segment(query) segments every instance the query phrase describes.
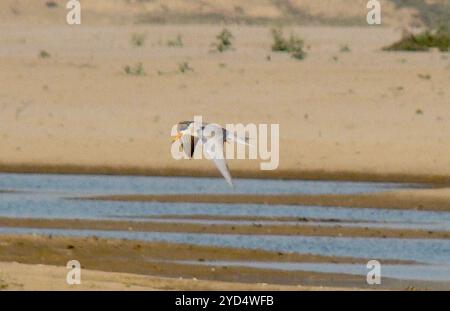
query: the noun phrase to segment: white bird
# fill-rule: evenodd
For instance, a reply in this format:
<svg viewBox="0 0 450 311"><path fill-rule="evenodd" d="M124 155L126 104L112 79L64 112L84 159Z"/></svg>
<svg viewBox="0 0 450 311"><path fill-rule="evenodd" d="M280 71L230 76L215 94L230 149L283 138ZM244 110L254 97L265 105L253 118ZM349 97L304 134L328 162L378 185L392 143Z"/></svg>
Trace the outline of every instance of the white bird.
<svg viewBox="0 0 450 311"><path fill-rule="evenodd" d="M206 123L202 123L193 121L183 121L178 123L177 128L177 133L173 141L174 142L181 140L181 146L188 158L192 158L199 141L201 141L209 158L211 158L218 169L229 185L233 187L232 179L229 170L224 154L224 144L227 142L236 142L242 144L249 145L247 138L239 138L236 134L226 130L218 125Z"/></svg>

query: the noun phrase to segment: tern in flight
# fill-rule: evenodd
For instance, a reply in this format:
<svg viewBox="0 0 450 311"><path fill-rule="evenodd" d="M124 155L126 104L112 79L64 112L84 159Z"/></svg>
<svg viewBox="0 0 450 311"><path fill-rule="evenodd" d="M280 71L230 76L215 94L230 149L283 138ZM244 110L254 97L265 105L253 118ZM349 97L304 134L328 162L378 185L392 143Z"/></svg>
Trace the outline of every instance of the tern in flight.
<svg viewBox="0 0 450 311"><path fill-rule="evenodd" d="M235 142L240 144L249 145L247 138L240 138L235 133L228 131L220 126L215 124L191 121L183 121L178 123L177 128L177 133L173 141L173 143L181 139L181 147L188 158L192 159L199 141L203 144L205 152L214 163L222 175L230 186L233 187L232 179L229 170L224 154L224 144L227 142Z"/></svg>

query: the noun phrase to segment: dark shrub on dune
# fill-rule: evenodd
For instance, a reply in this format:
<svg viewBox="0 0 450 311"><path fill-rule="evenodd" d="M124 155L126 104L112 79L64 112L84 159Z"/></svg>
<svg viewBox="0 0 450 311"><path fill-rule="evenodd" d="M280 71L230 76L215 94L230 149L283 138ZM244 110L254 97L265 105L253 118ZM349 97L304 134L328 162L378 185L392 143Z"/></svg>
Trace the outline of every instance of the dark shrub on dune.
<svg viewBox="0 0 450 311"><path fill-rule="evenodd" d="M447 26L441 26L434 30L427 30L420 33L416 35L409 33L403 36L401 40L387 47L383 48L383 50L390 51L427 51L431 48L436 48L443 52L448 52L450 49L450 28Z"/></svg>
<svg viewBox="0 0 450 311"><path fill-rule="evenodd" d="M292 57L301 60L306 57L306 52L303 50L304 44L303 40L292 34L287 40L283 35L282 29L278 28L274 28L271 32L272 32L272 36L274 41L272 45L272 51L281 52L285 52L290 53Z"/></svg>

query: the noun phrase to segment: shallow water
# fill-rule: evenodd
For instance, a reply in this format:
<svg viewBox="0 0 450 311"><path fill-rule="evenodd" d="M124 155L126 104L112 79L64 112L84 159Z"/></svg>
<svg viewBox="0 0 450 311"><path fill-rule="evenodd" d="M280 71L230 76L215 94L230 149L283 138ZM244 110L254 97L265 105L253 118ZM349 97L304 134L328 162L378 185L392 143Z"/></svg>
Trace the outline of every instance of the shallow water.
<svg viewBox="0 0 450 311"><path fill-rule="evenodd" d="M0 193L0 217L24 218L118 220L123 221L137 220L144 221L206 223L217 224L308 225L413 229L450 231L450 212L329 207L249 204L129 202L67 200L68 197L115 194L141 194L232 193L224 181L218 178L194 178L60 175L0 174L0 189L20 191L15 193ZM120 231L76 230L20 228L0 228L0 233L33 234L76 236L96 236L108 238L130 239L215 246L260 249L272 251L306 253L330 256L342 256L382 260L389 259L410 260L433 265L431 269L450 263L450 240L317 237L291 236L172 233ZM376 192L421 186L414 184L297 181L243 179L235 181L237 191L233 193L260 194L346 194ZM219 216L241 216L286 217L314 219L319 221L278 221L206 220L194 219L198 215ZM355 267L316 265L300 267L305 270L310 269L321 272L343 268L355 274ZM404 275L423 278L425 271L418 274L401 267L398 277L408 279ZM431 279L447 279L448 269L442 269L443 277L430 270ZM164 215L179 216L190 216L192 219L163 219ZM329 223L320 219L333 219Z"/></svg>
<svg viewBox="0 0 450 311"><path fill-rule="evenodd" d="M66 200L65 197L113 194L227 193L232 192L221 178L190 178L119 176L16 174L0 174L0 189L16 190L20 192L0 194L0 217L72 219L108 219L150 221L150 217L156 217L164 215L185 215L195 217L195 215L228 216L284 216L301 218L336 219L346 226L375 227L421 228L427 230L450 230L450 213L406 211L401 211L382 209L365 209L322 207L245 204L183 203L135 202ZM250 194L267 193L278 194L295 193L310 194L375 192L419 186L415 184L381 183L368 183L324 181L269 180L237 179L236 185L237 192ZM198 223L246 223L237 221L212 221L189 220ZM287 225L286 223L257 221L247 223ZM310 225L335 225L335 223L309 222Z"/></svg>
<svg viewBox="0 0 450 311"><path fill-rule="evenodd" d="M328 193L343 194L349 194L367 192L377 192L402 188L419 187L415 184L352 182L318 181L256 179L234 179L235 189L231 189L222 178L162 177L126 176L63 175L41 174L0 174L0 190L39 191L87 195L122 194L193 194L200 193L219 194L223 193L260 194L324 194Z"/></svg>
<svg viewBox="0 0 450 311"><path fill-rule="evenodd" d="M84 237L93 236L108 238L121 238L133 240L154 241L160 241L172 243L182 243L222 247L230 247L266 250L270 251L314 254L328 256L343 256L381 260L386 259L411 260L429 264L447 264L450 259L450 240L432 239L434 240L414 239L353 238L325 237L253 235L207 234L152 232L126 231L79 230L44 229L22 228L0 228L0 234L14 233L21 234L55 235Z"/></svg>
<svg viewBox="0 0 450 311"><path fill-rule="evenodd" d="M0 217L63 219L129 220L150 221L152 217L160 217L165 215L178 216L182 215L194 217L198 215L223 216L253 216L276 217L288 217L338 220L340 222L291 222L290 224L361 227L411 229L434 230L450 231L450 213L446 212L378 209L305 206L248 204L198 203L127 202L103 201L66 200L60 194L41 192L36 193L6 193L0 194ZM288 222L268 222L258 221L244 222L236 220L230 221L219 221L191 220L190 222L203 223L213 223L242 224L249 223L286 225ZM169 220L173 222L189 222L188 220Z"/></svg>

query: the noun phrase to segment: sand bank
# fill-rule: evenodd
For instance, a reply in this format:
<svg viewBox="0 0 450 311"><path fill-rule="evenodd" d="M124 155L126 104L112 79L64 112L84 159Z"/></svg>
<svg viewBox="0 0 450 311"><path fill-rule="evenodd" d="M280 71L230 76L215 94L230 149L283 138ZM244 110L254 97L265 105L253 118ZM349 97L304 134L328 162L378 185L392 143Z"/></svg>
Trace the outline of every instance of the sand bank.
<svg viewBox="0 0 450 311"><path fill-rule="evenodd" d="M277 205L297 205L322 206L369 208L406 209L437 211L450 211L450 188L437 188L433 189L413 189L393 191L369 194L331 194L309 195L257 195L235 194L204 194L200 196L187 194L173 195L113 195L97 196L81 198L73 198L76 199L116 201L161 202L182 202L205 203L219 203L242 204L247 203Z"/></svg>
<svg viewBox="0 0 450 311"><path fill-rule="evenodd" d="M0 262L18 262L25 265L0 263L0 280L9 288L36 288L41 289L58 287L62 289L68 289L64 283L66 270L65 266L68 261L74 259L80 261L82 269L88 271L85 285L96 284L91 282L96 280L100 283L92 289L116 289L144 287L152 289L230 289L265 289L263 285L256 283L265 283L275 285L266 289L277 289L277 285L296 285L292 289L322 289L321 284L327 284L327 288L342 287L349 289L363 288L374 289L367 285L365 276L297 271L286 271L221 265L215 266L207 266L191 264L182 264L163 261L189 259L201 261L206 260L248 260L314 262L359 262L357 259L328 258L319 256L275 253L253 250L206 247L188 245L90 238L76 238L2 235L0 246ZM382 286L376 289L404 289L412 286L419 289L440 288L442 284L430 282L404 281L384 278ZM165 277L163 280L143 277L122 277L124 272L148 276ZM41 266L36 264L42 264L61 267L54 270L43 267L40 272L36 272ZM95 275L90 279L89 270L108 272ZM26 270L19 272L23 268L30 268L33 273L27 278ZM44 278L40 285L35 282L38 277ZM193 280L213 281L213 283L206 283ZM53 278L59 278L58 282L51 283ZM168 277L183 280L167 280ZM34 272L38 274L36 278L32 277ZM232 282L235 284L226 284L222 282Z"/></svg>
<svg viewBox="0 0 450 311"><path fill-rule="evenodd" d="M437 239L446 239L450 238L450 231L444 231L418 230L360 227L345 227L338 224L334 224L330 226L310 225L305 225L300 223L297 225L272 225L252 224L248 225L234 224L192 224L173 221L169 222L150 222L128 221L84 220L58 219L32 219L10 218L0 218L0 227L50 228L61 229L79 229L127 231L162 232L210 233L213 234L232 234L255 235L286 235L319 236L360 237L395 238L416 239L416 238Z"/></svg>

